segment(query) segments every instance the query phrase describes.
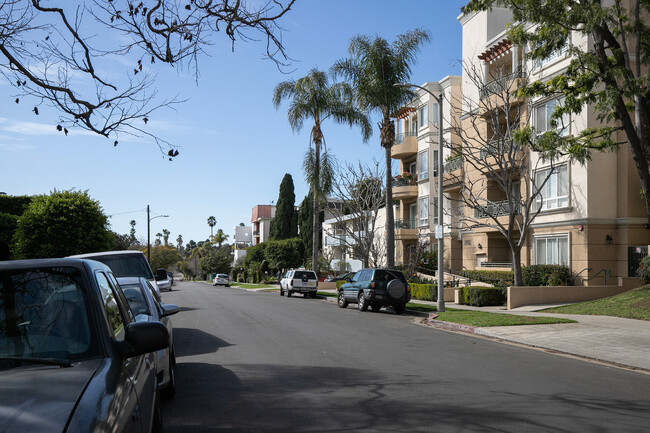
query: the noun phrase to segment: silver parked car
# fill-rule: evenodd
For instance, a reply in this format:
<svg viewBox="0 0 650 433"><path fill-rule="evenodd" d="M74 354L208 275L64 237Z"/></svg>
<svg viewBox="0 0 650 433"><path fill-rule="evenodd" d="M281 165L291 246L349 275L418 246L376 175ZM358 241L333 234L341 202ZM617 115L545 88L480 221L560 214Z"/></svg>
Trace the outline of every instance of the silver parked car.
<svg viewBox="0 0 650 433"><path fill-rule="evenodd" d="M152 286L144 277L124 277L117 280L128 302L136 321L158 321L164 324L169 334L169 347L156 352L155 358L158 387L166 398L175 394L175 355L172 323L169 316L175 314L181 309L177 306L172 304L164 304Z"/></svg>
<svg viewBox="0 0 650 433"><path fill-rule="evenodd" d="M213 286L222 285L228 287L230 284L230 280L228 275L226 274L217 274L214 278L212 284Z"/></svg>

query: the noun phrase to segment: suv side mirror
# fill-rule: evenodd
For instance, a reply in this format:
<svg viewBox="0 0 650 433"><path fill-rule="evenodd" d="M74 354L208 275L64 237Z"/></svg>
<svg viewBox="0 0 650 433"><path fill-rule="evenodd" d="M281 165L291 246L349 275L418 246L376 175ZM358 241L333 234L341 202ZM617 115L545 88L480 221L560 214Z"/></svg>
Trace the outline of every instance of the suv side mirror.
<svg viewBox="0 0 650 433"><path fill-rule="evenodd" d="M127 358L157 351L169 347L169 334L167 328L161 322L135 322L127 325L125 329L125 334L124 341L120 342L122 355Z"/></svg>

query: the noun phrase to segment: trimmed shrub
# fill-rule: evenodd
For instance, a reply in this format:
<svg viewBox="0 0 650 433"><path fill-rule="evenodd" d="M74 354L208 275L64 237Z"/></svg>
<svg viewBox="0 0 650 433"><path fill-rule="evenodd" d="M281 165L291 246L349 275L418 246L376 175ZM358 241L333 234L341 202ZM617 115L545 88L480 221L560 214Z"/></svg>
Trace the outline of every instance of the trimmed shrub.
<svg viewBox="0 0 650 433"><path fill-rule="evenodd" d="M544 286L573 285L573 277L568 267L561 265L530 265L522 268L522 277L524 286Z"/></svg>
<svg viewBox="0 0 650 433"><path fill-rule="evenodd" d="M479 270L465 270L459 273L464 277L483 282L489 283L493 283L499 281L507 281L511 282L514 281L514 272L512 271Z"/></svg>
<svg viewBox="0 0 650 433"><path fill-rule="evenodd" d="M411 298L416 299L430 301L430 300L437 301L437 285L433 284L428 284L408 283L411 288Z"/></svg>
<svg viewBox="0 0 650 433"><path fill-rule="evenodd" d="M467 287L468 299L468 305L475 306L498 306L505 305L507 298L502 288L471 286Z"/></svg>
<svg viewBox="0 0 650 433"><path fill-rule="evenodd" d="M338 290L342 285L347 283L347 281L343 280L338 280L340 281L336 281L336 285L337 289Z"/></svg>
<svg viewBox="0 0 650 433"><path fill-rule="evenodd" d="M637 275L647 284L650 284L650 256L645 256L647 257L643 258L637 271Z"/></svg>

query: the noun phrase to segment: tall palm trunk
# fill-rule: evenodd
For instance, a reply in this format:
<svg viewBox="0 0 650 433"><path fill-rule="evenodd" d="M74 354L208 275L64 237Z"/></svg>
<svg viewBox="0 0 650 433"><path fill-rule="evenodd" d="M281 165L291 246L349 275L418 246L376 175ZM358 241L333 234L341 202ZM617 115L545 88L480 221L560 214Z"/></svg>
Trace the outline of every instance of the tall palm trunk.
<svg viewBox="0 0 650 433"><path fill-rule="evenodd" d="M320 172L320 149L322 138L322 132L320 129L318 120L315 125L312 132L312 136L314 143L314 169L312 182L313 198L313 205L312 244L312 269L316 272L318 272L318 264L319 236L320 232L319 209Z"/></svg>
<svg viewBox="0 0 650 433"><path fill-rule="evenodd" d="M381 144L385 151L386 169L386 222L385 226L386 234L386 264L388 268L394 268L395 263L394 215L392 193L392 161L391 152L395 136L394 124L390 119L389 114L385 111L380 127L380 134Z"/></svg>

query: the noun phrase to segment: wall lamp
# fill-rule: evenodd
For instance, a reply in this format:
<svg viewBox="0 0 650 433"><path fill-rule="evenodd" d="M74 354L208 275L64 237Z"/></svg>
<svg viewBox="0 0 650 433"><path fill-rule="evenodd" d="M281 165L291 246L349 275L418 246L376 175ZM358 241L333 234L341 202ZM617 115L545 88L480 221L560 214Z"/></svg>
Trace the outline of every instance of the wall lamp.
<svg viewBox="0 0 650 433"><path fill-rule="evenodd" d="M606 235L606 240L607 244L613 244L614 239L613 238L611 235Z"/></svg>
<svg viewBox="0 0 650 433"><path fill-rule="evenodd" d="M482 249L483 248L481 244L479 244L481 243L477 244L478 249Z"/></svg>

